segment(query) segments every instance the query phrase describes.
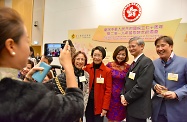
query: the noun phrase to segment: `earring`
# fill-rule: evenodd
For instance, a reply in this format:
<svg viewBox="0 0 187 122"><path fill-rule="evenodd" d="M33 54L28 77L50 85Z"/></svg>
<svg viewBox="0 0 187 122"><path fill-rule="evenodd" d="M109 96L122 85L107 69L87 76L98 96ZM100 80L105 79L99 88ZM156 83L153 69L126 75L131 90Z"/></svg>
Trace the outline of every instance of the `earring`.
<svg viewBox="0 0 187 122"><path fill-rule="evenodd" d="M12 51L12 55L15 55L17 53L13 52Z"/></svg>

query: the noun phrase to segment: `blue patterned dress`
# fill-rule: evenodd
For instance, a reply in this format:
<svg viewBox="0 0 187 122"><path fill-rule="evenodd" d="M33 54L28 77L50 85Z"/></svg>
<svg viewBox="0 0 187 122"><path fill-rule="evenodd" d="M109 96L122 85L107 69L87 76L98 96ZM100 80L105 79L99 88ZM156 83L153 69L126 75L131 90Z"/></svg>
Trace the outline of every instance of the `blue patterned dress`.
<svg viewBox="0 0 187 122"><path fill-rule="evenodd" d="M106 66L110 68L112 71L112 92L110 104L109 111L107 113L107 118L110 120L121 121L125 119L126 117L126 108L121 104L120 93L122 90L124 86L125 81L125 77L129 69L129 67L131 66L126 63L120 64L120 65L115 62L109 62Z"/></svg>

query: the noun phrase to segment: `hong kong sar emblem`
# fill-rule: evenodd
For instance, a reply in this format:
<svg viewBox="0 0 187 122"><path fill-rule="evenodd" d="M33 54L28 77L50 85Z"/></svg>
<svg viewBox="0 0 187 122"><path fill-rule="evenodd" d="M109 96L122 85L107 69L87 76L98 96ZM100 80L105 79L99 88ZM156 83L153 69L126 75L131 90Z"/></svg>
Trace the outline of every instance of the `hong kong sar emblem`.
<svg viewBox="0 0 187 122"><path fill-rule="evenodd" d="M139 19L141 15L142 11L142 10L141 6L137 3L131 3L127 4L124 8L122 12L122 15L125 20L129 22L133 22Z"/></svg>

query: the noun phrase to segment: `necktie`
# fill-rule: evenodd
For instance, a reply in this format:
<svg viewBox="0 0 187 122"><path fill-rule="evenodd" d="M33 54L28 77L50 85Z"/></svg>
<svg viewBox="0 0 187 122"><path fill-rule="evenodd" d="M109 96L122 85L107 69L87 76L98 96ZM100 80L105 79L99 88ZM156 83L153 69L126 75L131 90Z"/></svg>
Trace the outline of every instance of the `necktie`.
<svg viewBox="0 0 187 122"><path fill-rule="evenodd" d="M133 61L130 67L130 69L133 69L135 62L136 61Z"/></svg>

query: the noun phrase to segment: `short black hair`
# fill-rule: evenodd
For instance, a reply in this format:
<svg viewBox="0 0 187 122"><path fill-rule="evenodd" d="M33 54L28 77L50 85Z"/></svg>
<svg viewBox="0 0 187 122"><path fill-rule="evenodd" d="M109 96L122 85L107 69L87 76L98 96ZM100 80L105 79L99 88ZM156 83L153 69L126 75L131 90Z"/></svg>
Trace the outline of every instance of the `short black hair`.
<svg viewBox="0 0 187 122"><path fill-rule="evenodd" d="M53 60L53 57L47 56L44 57L48 60L49 65L50 64L51 64Z"/></svg>
<svg viewBox="0 0 187 122"><path fill-rule="evenodd" d="M34 62L32 60L28 59L27 64L31 64L31 68L35 67L34 66Z"/></svg>
<svg viewBox="0 0 187 122"><path fill-rule="evenodd" d="M155 47L157 45L158 41L162 40L169 44L169 45L173 45L173 39L171 37L167 36L162 36L158 37L155 41Z"/></svg>
<svg viewBox="0 0 187 122"><path fill-rule="evenodd" d="M106 52L105 49L101 46L96 46L96 47L92 49L91 54L92 58L93 56L93 54L95 50L99 50L102 54L102 58L103 60L106 56Z"/></svg>

